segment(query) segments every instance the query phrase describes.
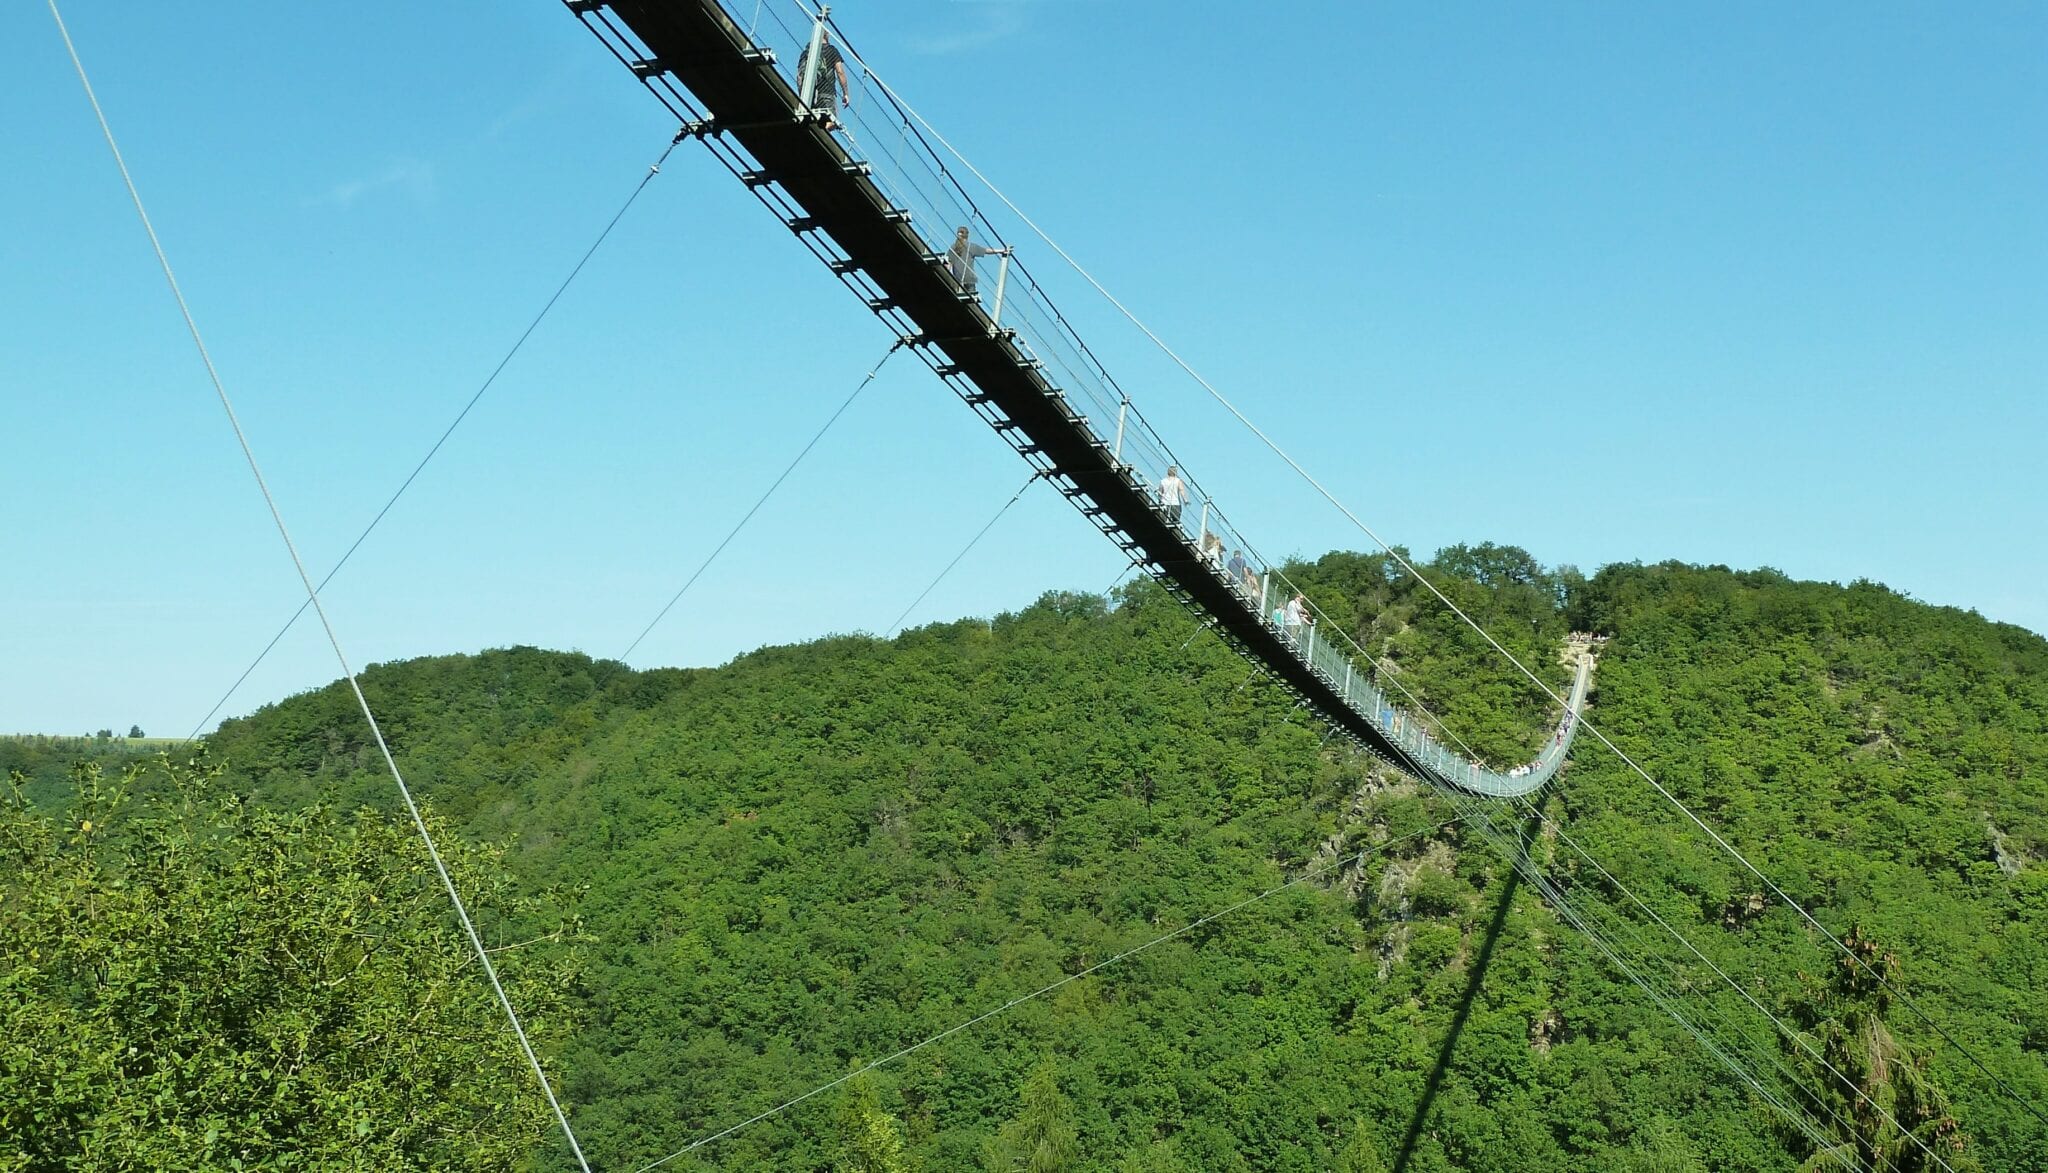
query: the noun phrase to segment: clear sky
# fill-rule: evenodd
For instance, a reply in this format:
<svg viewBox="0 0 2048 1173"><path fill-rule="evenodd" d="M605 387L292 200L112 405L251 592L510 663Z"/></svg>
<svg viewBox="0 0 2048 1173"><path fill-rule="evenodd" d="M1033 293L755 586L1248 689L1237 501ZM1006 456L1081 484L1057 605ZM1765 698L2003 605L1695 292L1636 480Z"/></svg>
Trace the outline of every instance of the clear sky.
<svg viewBox="0 0 2048 1173"><path fill-rule="evenodd" d="M1075 255L1388 538L1425 553L1453 541L1517 543L1551 564L1683 558L1844 581L1868 576L1921 599L2048 631L2048 479L2040 463L2048 406L2048 6L1223 3L846 0L833 9L871 63ZM314 564L330 564L473 391L668 141L668 117L556 0L174 5L74 0L65 14L295 535ZM617 655L886 347L889 335L700 146L684 145L456 437L328 592L343 643L357 663L518 643ZM298 603L298 586L170 300L43 4L1 8L0 511L10 556L0 580L0 731L186 733ZM636 665L718 663L754 646L885 627L1024 479L1026 468L920 365L899 357L633 659ZM1030 240L1019 251L1230 515L1270 554L1364 547L1364 540ZM921 607L913 622L1017 608L1050 588L1103 589L1123 566L1114 548L1042 486ZM228 708L232 714L334 678L318 629L302 624Z"/></svg>

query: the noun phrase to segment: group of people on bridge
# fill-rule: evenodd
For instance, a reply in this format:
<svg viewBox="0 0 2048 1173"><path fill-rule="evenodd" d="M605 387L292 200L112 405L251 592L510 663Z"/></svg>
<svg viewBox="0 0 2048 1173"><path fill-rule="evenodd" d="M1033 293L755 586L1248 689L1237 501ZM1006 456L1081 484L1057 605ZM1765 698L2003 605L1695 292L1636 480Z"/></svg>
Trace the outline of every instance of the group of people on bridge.
<svg viewBox="0 0 2048 1173"><path fill-rule="evenodd" d="M1268 593L1267 582L1246 558L1242 550L1226 547L1221 535L1208 528L1206 507L1197 546L1202 561L1249 604L1255 612L1265 607ZM1157 508L1167 522L1184 533L1183 514L1192 496L1176 465L1170 464L1155 490ZM1296 591L1285 602L1271 608L1268 617L1273 626L1283 632L1291 642L1298 642L1305 630L1315 623L1315 611L1302 592Z"/></svg>

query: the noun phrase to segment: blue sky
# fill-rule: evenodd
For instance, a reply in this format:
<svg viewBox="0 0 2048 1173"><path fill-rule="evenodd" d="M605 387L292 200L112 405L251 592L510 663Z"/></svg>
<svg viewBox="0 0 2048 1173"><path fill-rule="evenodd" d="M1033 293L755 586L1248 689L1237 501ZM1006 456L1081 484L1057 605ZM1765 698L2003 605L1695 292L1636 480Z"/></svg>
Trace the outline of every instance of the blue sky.
<svg viewBox="0 0 2048 1173"><path fill-rule="evenodd" d="M858 0L834 8L868 60L1056 238L1385 536L1423 552L1456 541L1517 543L1551 564L1678 559L1884 583L1919 598L2048 631L2044 375L2048 370L2048 7L1786 6L1217 4ZM554 0L288 6L73 4L65 15L301 548L321 567L335 558L478 385L668 140L668 118ZM698 146L680 148L562 303L328 595L343 643L357 663L523 642L616 656L888 345L888 335ZM297 585L147 248L44 6L0 10L6 185L0 185L0 511L12 555L0 591L0 731L188 730L298 603ZM756 645L885 627L1024 479L1025 467L918 364L898 358L634 657L635 664L716 664ZM1019 250L1163 433L1263 550L1311 555L1366 542L1031 240ZM1122 569L1118 554L1061 499L1034 488L912 621L1014 609L1050 588L1101 589ZM236 714L336 675L318 630L302 624L227 709Z"/></svg>

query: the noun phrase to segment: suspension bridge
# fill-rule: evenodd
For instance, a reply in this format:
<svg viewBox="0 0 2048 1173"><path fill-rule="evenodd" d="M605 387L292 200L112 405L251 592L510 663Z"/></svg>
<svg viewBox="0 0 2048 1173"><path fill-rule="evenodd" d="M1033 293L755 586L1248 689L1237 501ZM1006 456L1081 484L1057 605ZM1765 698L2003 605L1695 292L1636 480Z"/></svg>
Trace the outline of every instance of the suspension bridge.
<svg viewBox="0 0 2048 1173"><path fill-rule="evenodd" d="M911 352L1104 534L1222 638L1347 740L1442 792L1468 829L1490 842L1556 913L1831 1163L1849 1169L1874 1167L1833 1140L1857 1126L1812 1089L1832 1083L1859 1117L1883 1117L1936 1168L1952 1168L1918 1121L1902 1123L1749 989L1544 815L1532 801L1562 768L1582 727L1799 918L1821 953L1868 974L2007 1096L2013 1089L1582 716L1595 664L1592 645L1577 646L1572 684L1562 696L1500 646L1492 646L1560 704L1561 716L1535 759L1502 770L1477 760L1402 686L1399 676L1364 650L1239 529L1140 412L973 199L947 159L972 169L854 52L828 12L793 0L757 0L746 23L715 0L564 0L566 7L679 122L675 143L699 141ZM1331 873L1339 859L1015 998L858 1069L893 1061L1287 888ZM274 503L271 512L407 807L412 798L321 604ZM1516 821L1541 824L1588 878L1583 890L1536 859ZM859 1071L822 1084L641 1168L652 1169L832 1089ZM526 1037L454 885L441 877L513 1030ZM524 1051L579 1166L590 1167L536 1053ZM1293 466L1372 537L1371 531L1297 465ZM1796 1069L1784 1052L1802 1052L1817 1076ZM1437 598L1491 642L1491 637L1438 591ZM216 374L213 382L232 423L234 411ZM414 809L415 824L431 852L433 837ZM161 246L157 257L184 308ZM149 217L122 166L146 229ZM256 458L235 424L253 472Z"/></svg>
<svg viewBox="0 0 2048 1173"><path fill-rule="evenodd" d="M1352 743L1439 790L1566 922L1830 1163L1854 1170L1866 1164L1836 1138L1856 1131L1852 1121L1814 1095L1776 1047L1781 1038L1812 1061L1865 1112L1887 1121L1935 1168L1951 1168L1939 1150L1883 1106L1561 831L1555 837L1669 939L1661 946L1619 909L1592 908L1535 859L1513 819L1546 820L1531 800L1563 767L1578 731L1595 660L1591 644L1579 647L1570 693L1561 697L1432 586L1431 592L1563 707L1555 730L1533 761L1498 770L1457 749L1391 672L1364 651L1239 530L1132 402L953 173L950 154L1036 232L1037 228L852 52L826 7L758 1L745 26L716 0L564 0L566 6L679 122L678 142L696 138L909 349L1093 524L1235 649ZM1602 735L1601 741L1841 952L1859 960L1795 901ZM1739 1004L1692 1006L1686 958L1704 964ZM1230 411L1376 541L1378 537L1233 407ZM1684 951L1662 976L1646 960L1672 941ZM992 290L976 274L979 258L993 258ZM1912 1006L1946 1040L1983 1065L1934 1021ZM774 1109L777 1113L842 1081L832 1081ZM729 1134L731 1129L701 1138L675 1157ZM1176 355L1183 370L1221 397Z"/></svg>
<svg viewBox="0 0 2048 1173"><path fill-rule="evenodd" d="M564 0L567 6L682 124L679 138L698 138L889 330L1089 520L1237 650L1358 746L1437 787L1489 798L1516 798L1538 792L1566 762L1592 673L1593 656L1581 655L1564 712L1535 760L1496 770L1460 751L1412 706L1395 702L1400 684L1240 532L1105 369L924 137L912 134L912 114L864 68L847 69L826 11L791 23L779 7L746 27L717 3ZM992 259L993 281L976 280L976 253Z"/></svg>

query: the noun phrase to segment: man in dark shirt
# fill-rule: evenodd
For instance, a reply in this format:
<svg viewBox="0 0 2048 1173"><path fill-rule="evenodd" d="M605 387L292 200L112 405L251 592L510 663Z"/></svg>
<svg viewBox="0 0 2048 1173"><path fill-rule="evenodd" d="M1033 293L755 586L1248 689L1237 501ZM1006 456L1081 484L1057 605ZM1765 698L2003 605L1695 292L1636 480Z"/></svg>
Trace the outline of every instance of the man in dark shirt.
<svg viewBox="0 0 2048 1173"><path fill-rule="evenodd" d="M836 130L839 126L837 111L848 102L850 90L847 72L841 52L829 41L829 32L821 29L817 65L813 85L810 107L826 130ZM802 79L811 73L811 54L808 46L798 61L798 78Z"/></svg>

